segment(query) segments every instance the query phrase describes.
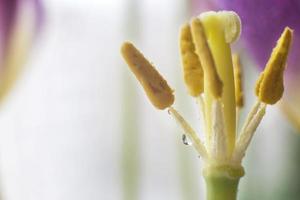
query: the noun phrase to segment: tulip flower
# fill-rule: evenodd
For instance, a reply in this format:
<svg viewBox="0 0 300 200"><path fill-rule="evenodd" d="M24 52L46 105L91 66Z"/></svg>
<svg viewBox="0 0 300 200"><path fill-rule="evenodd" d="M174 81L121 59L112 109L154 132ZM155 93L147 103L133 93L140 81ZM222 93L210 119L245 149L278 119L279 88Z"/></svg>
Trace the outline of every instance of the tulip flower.
<svg viewBox="0 0 300 200"><path fill-rule="evenodd" d="M243 21L243 35L242 37L249 52L253 57L260 69L262 69L267 61L270 50L276 42L277 38L284 27L288 26L295 30L293 43L290 57L287 66L285 83L286 87L286 90L280 105L283 111L295 127L300 131L300 96L299 92L300 80L300 25L299 21L300 17L300 4L299 0L262 0L264 1L256 0L245 0L241 1L237 0L212 0L216 9L229 9L238 13ZM195 6L197 2L200 10L200 3L203 0L194 0Z"/></svg>
<svg viewBox="0 0 300 200"><path fill-rule="evenodd" d="M41 4L39 0L0 0L0 71L0 100L1 102L11 88L19 74L25 61L30 48L36 34L41 24L42 18L42 9Z"/></svg>
<svg viewBox="0 0 300 200"><path fill-rule="evenodd" d="M179 125L185 134L183 138L185 144L191 144L186 141L187 137L204 162L203 173L206 183L208 200L236 200L239 180L244 174L244 169L242 165L243 158L255 132L266 112L266 106L274 104L280 100L284 92L283 76L294 32L290 28L285 27L275 46L263 71L256 82L255 91L257 99L245 122L241 131L237 134L238 112L243 106L242 74L238 55L232 55L231 44L238 40L241 32L241 22L239 17L235 12L229 11L211 12L204 12L181 27L179 42L184 81L189 95L197 100L204 123L205 138L200 138L198 134L177 110L173 106L175 99L172 89L164 78L146 57L130 42L125 42L121 48L121 53L125 61L143 88L148 98L155 108L162 110L167 109L169 113Z"/></svg>

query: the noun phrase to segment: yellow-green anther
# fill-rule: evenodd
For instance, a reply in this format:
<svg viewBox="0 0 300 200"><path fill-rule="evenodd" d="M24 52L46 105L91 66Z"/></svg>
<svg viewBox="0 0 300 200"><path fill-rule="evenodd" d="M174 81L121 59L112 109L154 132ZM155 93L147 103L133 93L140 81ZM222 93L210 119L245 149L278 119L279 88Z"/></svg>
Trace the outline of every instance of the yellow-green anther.
<svg viewBox="0 0 300 200"><path fill-rule="evenodd" d="M126 41L121 48L121 52L125 60L129 67L136 77L144 89L147 95L151 102L156 108L160 109L164 109L171 106L174 101L174 96L172 90L164 79L149 61L144 57L142 53L137 50L134 45Z"/></svg>
<svg viewBox="0 0 300 200"><path fill-rule="evenodd" d="M242 78L241 65L240 58L238 54L234 54L232 57L234 71L234 75L235 91L236 107L240 108L244 106L244 99L242 85Z"/></svg>
<svg viewBox="0 0 300 200"><path fill-rule="evenodd" d="M264 70L260 76L256 84L256 89L255 87L256 94L259 100L267 104L275 104L282 97L284 89L283 80L283 75L286 65L286 63L293 36L292 30L290 28L286 27L277 42L276 46L273 50Z"/></svg>
<svg viewBox="0 0 300 200"><path fill-rule="evenodd" d="M224 109L224 115L225 127L227 136L228 144L228 150L230 156L234 148L235 143L236 127L236 114L235 93L234 80L231 49L230 43L234 42L239 36L241 27L239 17L231 11L214 12L212 11L203 13L199 16L205 31L206 38L214 60L218 74L223 83L223 94L221 99ZM209 91L206 84L206 77L204 77L204 91L206 106L206 114L209 115L212 111L213 98ZM206 124L208 128L208 135L211 135L211 127L212 125L211 120L208 119Z"/></svg>
<svg viewBox="0 0 300 200"><path fill-rule="evenodd" d="M201 95L199 94L203 93L204 88L203 77L203 70L201 64L197 55L195 52L195 47L193 41L189 24L185 24L181 29L180 36L180 52L182 61L183 71L184 80L187 88L190 95L195 97Z"/></svg>
<svg viewBox="0 0 300 200"><path fill-rule="evenodd" d="M204 71L205 80L205 84L208 84L209 89L214 98L221 98L223 85L221 80L218 74L212 54L207 42L207 39L205 35L204 29L202 25L201 20L197 18L194 18L191 23L191 27L193 39L196 48L196 52L200 59L200 61Z"/></svg>

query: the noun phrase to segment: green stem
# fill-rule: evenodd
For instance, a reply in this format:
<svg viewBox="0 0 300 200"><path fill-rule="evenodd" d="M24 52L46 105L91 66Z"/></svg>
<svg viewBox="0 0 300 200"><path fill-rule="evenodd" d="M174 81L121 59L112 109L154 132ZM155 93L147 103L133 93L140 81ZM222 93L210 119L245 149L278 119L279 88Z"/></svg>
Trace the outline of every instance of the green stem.
<svg viewBox="0 0 300 200"><path fill-rule="evenodd" d="M222 166L211 166L207 167L203 170L203 174L205 179L206 184L207 200L236 200L237 196L238 186L240 178L244 175L244 171L242 167L240 166L220 165Z"/></svg>

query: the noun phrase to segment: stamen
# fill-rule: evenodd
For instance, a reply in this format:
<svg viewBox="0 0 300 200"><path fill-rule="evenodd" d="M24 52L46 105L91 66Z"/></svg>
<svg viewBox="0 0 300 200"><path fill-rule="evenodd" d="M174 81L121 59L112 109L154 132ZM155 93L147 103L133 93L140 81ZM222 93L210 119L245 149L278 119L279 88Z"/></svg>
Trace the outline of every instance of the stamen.
<svg viewBox="0 0 300 200"><path fill-rule="evenodd" d="M245 121L242 129L241 132L244 132L246 128L247 128L249 124L257 113L259 108L261 107L262 103L259 101L257 101L254 105L250 112L249 113L246 119L246 121Z"/></svg>
<svg viewBox="0 0 300 200"><path fill-rule="evenodd" d="M201 141L197 134L184 118L172 107L171 108L170 106L168 111L175 120L180 126L183 130L187 136L192 142L193 145L201 157L205 160L208 158L207 152L205 147Z"/></svg>
<svg viewBox="0 0 300 200"><path fill-rule="evenodd" d="M286 67L286 63L293 36L292 30L289 28L287 26L277 42L276 46L273 50L269 60L266 65L265 70L261 74L256 84L256 94L261 101L268 104L275 104L282 97L284 89L283 80L283 74Z"/></svg>
<svg viewBox="0 0 300 200"><path fill-rule="evenodd" d="M266 105L261 106L255 115L250 121L248 125L241 133L237 142L235 150L232 158L233 162L239 163L245 155L245 153L257 128L260 123L262 119L265 114Z"/></svg>
<svg viewBox="0 0 300 200"><path fill-rule="evenodd" d="M199 105L199 109L201 117L203 118L203 122L205 122L206 118L205 106L205 102L202 95L199 95L196 99L197 104Z"/></svg>
<svg viewBox="0 0 300 200"><path fill-rule="evenodd" d="M242 108L244 105L244 99L242 85L242 76L241 67L240 58L238 54L234 54L232 57L233 62L234 74L235 92L236 107L238 108Z"/></svg>
<svg viewBox="0 0 300 200"><path fill-rule="evenodd" d="M205 75L207 78L210 90L212 94L215 98L220 98L222 95L222 91L223 85L221 80L217 72L214 60L212 54L208 45L203 26L202 25L201 20L197 18L196 18L192 20L191 25L192 34L194 42L196 48L196 52L200 59L201 64L203 68Z"/></svg>
<svg viewBox="0 0 300 200"><path fill-rule="evenodd" d="M212 157L216 159L218 161L223 161L227 159L228 159L227 139L224 124L224 115L222 105L220 101L221 100L217 100L213 103L212 116L212 122L213 128L211 142L211 153Z"/></svg>
<svg viewBox="0 0 300 200"><path fill-rule="evenodd" d="M192 39L191 30L189 24L185 24L181 29L180 38L180 50L182 62L184 79L186 85L188 89L188 91L190 95L195 97L203 93L204 88L203 83L203 70L198 57L196 53L195 54L195 49L194 44Z"/></svg>
<svg viewBox="0 0 300 200"><path fill-rule="evenodd" d="M207 132L206 119L207 121L205 106L205 102L202 95L199 95L196 99L196 101L199 106L199 108L200 114L203 120L202 119L202 124L204 132L205 133ZM208 142L206 142L205 145L208 150L209 147ZM209 141L209 138L206 138L206 141ZM205 134L205 138L206 137L209 135Z"/></svg>
<svg viewBox="0 0 300 200"><path fill-rule="evenodd" d="M203 116L202 116L205 122L205 103L203 98L202 95L199 95L196 99L198 106L199 104L200 112Z"/></svg>
<svg viewBox="0 0 300 200"><path fill-rule="evenodd" d="M151 102L156 108L160 109L164 109L172 105L174 101L174 97L172 89L169 86L166 81L159 73L154 67L134 46L134 45L126 41L121 48L121 52L125 60L129 67L136 77L144 89L147 95Z"/></svg>

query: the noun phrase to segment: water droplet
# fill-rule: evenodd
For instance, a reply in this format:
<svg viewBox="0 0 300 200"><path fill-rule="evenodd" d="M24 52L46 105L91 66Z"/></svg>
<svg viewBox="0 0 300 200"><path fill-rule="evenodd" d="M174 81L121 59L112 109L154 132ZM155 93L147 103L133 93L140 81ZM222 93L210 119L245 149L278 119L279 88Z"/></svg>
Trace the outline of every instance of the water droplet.
<svg viewBox="0 0 300 200"><path fill-rule="evenodd" d="M188 146L192 145L192 143L184 133L182 136L182 140L183 144L188 145Z"/></svg>
<svg viewBox="0 0 300 200"><path fill-rule="evenodd" d="M171 112L169 108L167 111L170 116L171 114Z"/></svg>

